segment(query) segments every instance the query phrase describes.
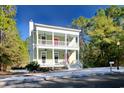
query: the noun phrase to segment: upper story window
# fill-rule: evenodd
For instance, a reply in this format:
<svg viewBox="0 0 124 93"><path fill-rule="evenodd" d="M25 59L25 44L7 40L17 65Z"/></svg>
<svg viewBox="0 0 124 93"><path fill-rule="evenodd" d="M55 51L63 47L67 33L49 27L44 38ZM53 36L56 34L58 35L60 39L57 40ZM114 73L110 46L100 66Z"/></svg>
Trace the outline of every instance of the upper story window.
<svg viewBox="0 0 124 93"><path fill-rule="evenodd" d="M40 34L38 35L40 40L43 40L41 42L43 43L41 44L46 44L46 38L47 38L45 34L45 33Z"/></svg>
<svg viewBox="0 0 124 93"><path fill-rule="evenodd" d="M38 35L39 37L39 39L45 40L46 38L46 37L45 33L40 34Z"/></svg>

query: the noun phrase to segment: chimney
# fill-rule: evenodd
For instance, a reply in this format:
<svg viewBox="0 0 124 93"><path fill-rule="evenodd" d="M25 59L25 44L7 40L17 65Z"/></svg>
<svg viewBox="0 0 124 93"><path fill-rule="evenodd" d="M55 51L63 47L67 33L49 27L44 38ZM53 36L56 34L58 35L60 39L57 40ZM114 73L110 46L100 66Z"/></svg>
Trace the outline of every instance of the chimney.
<svg viewBox="0 0 124 93"><path fill-rule="evenodd" d="M29 22L29 38L31 35L31 33L34 29L34 24L32 18Z"/></svg>

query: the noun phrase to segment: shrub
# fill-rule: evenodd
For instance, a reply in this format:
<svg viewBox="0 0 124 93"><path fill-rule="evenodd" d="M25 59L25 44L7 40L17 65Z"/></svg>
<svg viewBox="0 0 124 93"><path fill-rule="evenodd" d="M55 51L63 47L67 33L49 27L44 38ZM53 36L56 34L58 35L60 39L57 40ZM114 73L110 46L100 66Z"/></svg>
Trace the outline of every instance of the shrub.
<svg viewBox="0 0 124 93"><path fill-rule="evenodd" d="M45 67L43 68L38 68L37 70L40 72L46 72L51 71L51 68Z"/></svg>
<svg viewBox="0 0 124 93"><path fill-rule="evenodd" d="M39 62L34 61L32 62L31 62L26 66L27 70L32 71L37 71L40 66L38 63Z"/></svg>

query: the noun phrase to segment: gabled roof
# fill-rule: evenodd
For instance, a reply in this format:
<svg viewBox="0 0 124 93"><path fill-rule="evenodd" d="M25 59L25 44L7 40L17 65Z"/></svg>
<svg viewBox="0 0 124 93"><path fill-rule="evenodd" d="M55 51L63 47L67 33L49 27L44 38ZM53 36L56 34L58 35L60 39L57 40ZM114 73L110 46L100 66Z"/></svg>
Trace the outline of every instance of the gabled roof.
<svg viewBox="0 0 124 93"><path fill-rule="evenodd" d="M36 23L34 23L34 25L42 27L52 28L55 29L66 30L70 31L81 32L81 31L82 30L69 28L57 26L48 25Z"/></svg>

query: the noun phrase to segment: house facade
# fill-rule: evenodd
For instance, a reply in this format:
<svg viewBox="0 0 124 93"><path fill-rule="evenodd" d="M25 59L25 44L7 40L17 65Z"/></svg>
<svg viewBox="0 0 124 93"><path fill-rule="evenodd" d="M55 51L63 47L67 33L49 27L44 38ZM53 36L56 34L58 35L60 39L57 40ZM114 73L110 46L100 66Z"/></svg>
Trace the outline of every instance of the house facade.
<svg viewBox="0 0 124 93"><path fill-rule="evenodd" d="M33 61L37 61L40 65L42 67L61 67L68 66L79 63L79 34L81 30L68 28L47 25L35 23L31 20L29 23L29 35L30 39L29 48L30 58L30 62Z"/></svg>

